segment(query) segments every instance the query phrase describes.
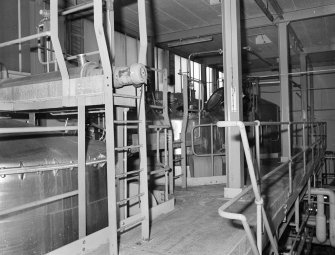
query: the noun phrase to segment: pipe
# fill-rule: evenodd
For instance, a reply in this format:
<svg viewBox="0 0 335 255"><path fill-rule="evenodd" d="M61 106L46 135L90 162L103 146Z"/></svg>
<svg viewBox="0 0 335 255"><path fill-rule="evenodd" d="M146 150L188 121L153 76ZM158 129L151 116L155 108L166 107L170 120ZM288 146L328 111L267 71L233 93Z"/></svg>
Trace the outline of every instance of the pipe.
<svg viewBox="0 0 335 255"><path fill-rule="evenodd" d="M317 206L316 225L316 236L319 241L320 242L322 243L326 241L327 237L326 232L326 217L324 213L324 195L317 195Z"/></svg>
<svg viewBox="0 0 335 255"><path fill-rule="evenodd" d="M332 247L335 247L335 194L332 190L320 188L315 188L311 189L311 194L316 195L317 195L317 203L318 201L317 208L318 210L316 218L316 227L317 239L321 242L325 242L327 238L326 235L326 218L324 214L324 203L323 205L324 200L323 196L328 196L329 198L330 209L329 230L329 237L330 243Z"/></svg>
<svg viewBox="0 0 335 255"><path fill-rule="evenodd" d="M74 13L86 10L93 7L93 2L91 2L89 3L84 4L73 6L75 7L71 7L62 11L60 14L63 16L69 15Z"/></svg>
<svg viewBox="0 0 335 255"><path fill-rule="evenodd" d="M249 47L243 47L243 50L247 51L246 52L251 54L255 56L260 59L260 60L268 65L274 70L276 69L273 63L270 62L262 57L254 51Z"/></svg>
<svg viewBox="0 0 335 255"><path fill-rule="evenodd" d="M198 56L210 54L219 54L219 55L223 54L223 50L222 49L218 49L218 50L207 51L199 52L195 52L190 54L188 58L187 71L187 72L189 76L190 78L191 76L191 65L190 63L192 58Z"/></svg>

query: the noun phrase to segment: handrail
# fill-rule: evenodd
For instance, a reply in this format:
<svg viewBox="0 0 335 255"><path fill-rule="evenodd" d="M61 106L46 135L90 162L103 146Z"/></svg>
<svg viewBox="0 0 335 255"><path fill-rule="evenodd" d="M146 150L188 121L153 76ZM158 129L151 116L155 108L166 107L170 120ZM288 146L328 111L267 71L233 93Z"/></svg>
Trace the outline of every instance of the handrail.
<svg viewBox="0 0 335 255"><path fill-rule="evenodd" d="M255 254L262 254L262 217L263 219L265 228L275 253L278 254L278 249L271 230L266 214L258 185L255 172L254 166L252 161L250 149L246 132L245 126L256 126L256 131L259 126L270 125L287 125L289 126L299 124L303 125L303 131L305 131L305 125L311 123L307 122L259 122L259 121L244 123L240 121L220 121L216 123L218 127L239 127L241 137L250 176L251 184L235 197L223 205L218 209L219 215L224 218L240 220L245 230L253 252ZM228 212L226 210L243 196L251 190L253 190L257 211L257 239L255 240L246 218L243 214ZM260 178L259 182L264 181L274 174L289 164L289 173L291 176L291 166L292 162L302 155L304 155L304 174L305 172L306 151L312 150L314 156L314 148L319 145L324 145L324 135L318 135L320 138L308 147L305 146L305 134L303 134L303 149L294 155L293 156L289 155L289 159L261 178ZM325 125L325 122L318 122L320 123L311 122L312 125ZM290 176L290 189L291 191L292 179ZM289 146L291 146L291 141L289 141ZM260 166L259 161L256 165ZM289 133L291 132L289 127ZM259 147L258 152L259 154Z"/></svg>

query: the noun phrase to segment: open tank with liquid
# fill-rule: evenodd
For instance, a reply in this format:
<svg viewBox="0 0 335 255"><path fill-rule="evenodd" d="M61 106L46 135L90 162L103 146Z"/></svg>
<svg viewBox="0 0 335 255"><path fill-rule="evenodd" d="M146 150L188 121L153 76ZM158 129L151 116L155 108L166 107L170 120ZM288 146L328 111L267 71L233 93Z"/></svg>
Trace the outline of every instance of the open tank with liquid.
<svg viewBox="0 0 335 255"><path fill-rule="evenodd" d="M7 255L15 255L44 254L73 241L78 239L78 199L76 195L62 200L0 216L0 254ZM41 166L73 163L77 163L77 136L63 133L54 133L50 134L10 135L0 135L0 169L34 166ZM78 189L77 168L34 173L6 175L0 176L0 211L68 192ZM86 165L86 199L87 221L87 235L108 226L106 175L106 164ZM101 159L106 155L104 143L97 141L86 139L87 160ZM27 124L11 119L0 119L0 127L23 127Z"/></svg>

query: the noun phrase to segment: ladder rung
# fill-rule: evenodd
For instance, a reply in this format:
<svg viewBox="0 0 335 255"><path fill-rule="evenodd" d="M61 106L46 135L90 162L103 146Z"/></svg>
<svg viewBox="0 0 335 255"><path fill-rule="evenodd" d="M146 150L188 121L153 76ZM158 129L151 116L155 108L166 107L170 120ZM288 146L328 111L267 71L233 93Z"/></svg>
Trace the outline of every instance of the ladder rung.
<svg viewBox="0 0 335 255"><path fill-rule="evenodd" d="M140 120L128 120L124 121L120 120L114 120L114 123L117 124L137 124L143 122Z"/></svg>
<svg viewBox="0 0 335 255"><path fill-rule="evenodd" d="M155 171L150 171L149 174L152 175L168 171L171 169L169 168L171 167L167 166L159 169L153 170Z"/></svg>
<svg viewBox="0 0 335 255"><path fill-rule="evenodd" d="M119 229L118 228L118 232L122 232L128 229L133 227L142 222L145 218L145 217L140 214L139 214L130 217L122 221L121 220L121 225Z"/></svg>
<svg viewBox="0 0 335 255"><path fill-rule="evenodd" d="M175 159L172 161L177 162L178 162L182 160L182 158L178 159Z"/></svg>
<svg viewBox="0 0 335 255"><path fill-rule="evenodd" d="M142 169L138 169L140 170L135 170L126 172L115 176L117 177L115 178L123 178L129 176L127 175L137 174L135 173L140 173L140 172L144 170Z"/></svg>
<svg viewBox="0 0 335 255"><path fill-rule="evenodd" d="M183 176L183 174L178 175L174 176L174 180L175 179L179 178Z"/></svg>
<svg viewBox="0 0 335 255"><path fill-rule="evenodd" d="M152 105L148 105L152 108L155 109L159 109L163 110L164 108L164 106Z"/></svg>
<svg viewBox="0 0 335 255"><path fill-rule="evenodd" d="M114 93L113 96L116 97L130 98L135 99L140 99L140 96L129 95L127 94L122 94Z"/></svg>
<svg viewBox="0 0 335 255"><path fill-rule="evenodd" d="M144 195L144 193L140 193L138 194L133 196L119 201L118 203L117 201L117 205L121 205L125 204L129 201L140 197Z"/></svg>
<svg viewBox="0 0 335 255"><path fill-rule="evenodd" d="M131 146L116 147L115 150L118 151L126 150L130 149L139 148L142 146L140 145L129 145Z"/></svg>
<svg viewBox="0 0 335 255"><path fill-rule="evenodd" d="M170 128L170 126L168 125L148 125L148 127L153 129L158 128L159 129Z"/></svg>

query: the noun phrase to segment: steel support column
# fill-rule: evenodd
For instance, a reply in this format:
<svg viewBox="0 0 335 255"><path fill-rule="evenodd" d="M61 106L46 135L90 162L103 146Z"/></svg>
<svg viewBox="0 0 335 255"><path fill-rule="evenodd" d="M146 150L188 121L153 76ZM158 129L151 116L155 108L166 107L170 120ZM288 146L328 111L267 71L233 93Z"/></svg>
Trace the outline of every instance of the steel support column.
<svg viewBox="0 0 335 255"><path fill-rule="evenodd" d="M278 26L279 48L279 57L280 61L279 65L280 75L280 92L281 90L280 98L281 122L290 122L290 104L289 83L288 70L289 66L288 55L289 57L288 40L288 23L280 23ZM286 125L282 127L281 138L281 142L282 160L285 161L288 159L289 134Z"/></svg>
<svg viewBox="0 0 335 255"><path fill-rule="evenodd" d="M233 0L226 0L221 3L222 17L222 25L223 47L224 51L223 58L225 78L225 120L230 121L238 121L242 120L242 88L241 65L241 49L240 26L240 2ZM225 197L232 197L241 191L241 189L244 184L244 164L240 136L238 128L234 127L226 128L226 161L227 187L225 190Z"/></svg>
<svg viewBox="0 0 335 255"><path fill-rule="evenodd" d="M301 91L302 109L301 116L301 120L303 121L307 121L307 112L308 114L307 105L308 100L307 87L307 76L306 74L302 74L300 77ZM302 72L306 72L307 70L307 62L306 55L305 53L301 53L300 56L300 71Z"/></svg>
<svg viewBox="0 0 335 255"><path fill-rule="evenodd" d="M207 101L208 100L207 95L207 89L206 74L206 67L203 63L201 66L201 81L204 85L204 92L203 90L204 96L204 101Z"/></svg>

